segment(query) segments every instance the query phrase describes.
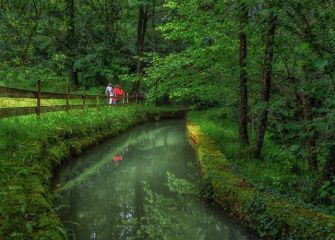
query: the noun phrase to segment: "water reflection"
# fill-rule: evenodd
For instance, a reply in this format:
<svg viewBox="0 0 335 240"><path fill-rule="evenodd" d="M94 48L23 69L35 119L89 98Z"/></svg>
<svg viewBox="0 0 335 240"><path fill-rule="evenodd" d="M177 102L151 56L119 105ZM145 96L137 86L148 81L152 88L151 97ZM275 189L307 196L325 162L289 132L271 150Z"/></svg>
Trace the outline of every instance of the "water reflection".
<svg viewBox="0 0 335 240"><path fill-rule="evenodd" d="M68 231L70 239L102 239L169 239L173 240L178 239L223 240L248 239L246 235L230 222L212 213L198 200L197 191L197 181L194 152L188 144L185 134L184 123L180 121L168 121L160 123L142 125L115 139L111 140L72 162L63 172L60 177L61 192L58 201L58 205L69 205L69 208L61 208L60 215ZM114 161L113 156L122 155L122 160Z"/></svg>

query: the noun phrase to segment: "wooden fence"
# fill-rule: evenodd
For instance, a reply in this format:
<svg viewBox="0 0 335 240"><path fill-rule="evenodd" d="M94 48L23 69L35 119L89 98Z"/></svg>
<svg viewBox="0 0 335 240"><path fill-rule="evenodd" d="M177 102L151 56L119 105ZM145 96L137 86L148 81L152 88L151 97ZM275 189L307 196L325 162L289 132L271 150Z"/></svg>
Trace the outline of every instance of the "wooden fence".
<svg viewBox="0 0 335 240"><path fill-rule="evenodd" d="M74 109L80 109L96 107L105 106L108 104L109 100L105 95L100 95L97 93L94 95L87 95L85 89L83 94L69 94L69 86L67 83L66 91L65 93L43 92L41 90L41 81L37 81L36 90L25 90L13 88L3 87L0 86L0 97L13 98L21 98L36 99L36 106L30 107L0 107L0 118L32 114L36 114L38 116L42 113L48 112L63 111L63 110L68 111ZM41 99L61 99L65 100L65 105L41 106ZM124 97L118 97L119 101L123 104L127 104L131 101L135 101L137 104L140 99L137 95L130 98L127 93ZM69 101L71 99L82 99L81 104L70 105ZM85 100L94 100L96 104L87 104ZM102 99L105 101L100 101Z"/></svg>

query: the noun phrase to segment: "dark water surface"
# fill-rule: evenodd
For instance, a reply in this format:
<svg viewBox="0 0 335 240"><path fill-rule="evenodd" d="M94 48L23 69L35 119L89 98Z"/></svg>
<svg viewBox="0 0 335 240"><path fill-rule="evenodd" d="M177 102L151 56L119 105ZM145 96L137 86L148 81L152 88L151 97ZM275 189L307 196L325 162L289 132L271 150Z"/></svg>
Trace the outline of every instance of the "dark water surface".
<svg viewBox="0 0 335 240"><path fill-rule="evenodd" d="M56 203L61 218L68 231L69 239L90 240L149 239L186 240L238 240L251 239L235 224L222 216L216 211L211 210L199 199L197 185L198 178L195 163L195 155L193 149L189 146L185 131L185 122L181 120L173 120L154 123L147 123L137 127L91 150L80 157L72 160L60 173L59 186L59 196Z"/></svg>

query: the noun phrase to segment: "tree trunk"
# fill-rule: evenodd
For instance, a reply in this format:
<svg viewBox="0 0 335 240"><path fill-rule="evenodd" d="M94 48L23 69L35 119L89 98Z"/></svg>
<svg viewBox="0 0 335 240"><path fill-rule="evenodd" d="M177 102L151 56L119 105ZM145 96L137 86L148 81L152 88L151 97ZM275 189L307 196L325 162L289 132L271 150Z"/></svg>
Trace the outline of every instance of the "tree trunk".
<svg viewBox="0 0 335 240"><path fill-rule="evenodd" d="M248 12L247 7L243 2L240 6L240 31L239 35L240 43L239 59L240 71L240 92L239 115L239 134L240 142L244 145L249 145L248 128L248 112L247 108L248 104L247 97L248 97L247 86L247 73L246 68L247 46L247 39L246 34L244 30L247 22L247 18Z"/></svg>
<svg viewBox="0 0 335 240"><path fill-rule="evenodd" d="M69 59L69 66L68 66L70 73L71 78L70 80L74 87L77 88L79 87L79 83L77 70L74 67L74 60L76 53L75 54L76 49L76 45L75 26L75 4L74 0L66 0L66 5L67 17L69 18L69 22L68 29L66 37L67 41L67 47Z"/></svg>
<svg viewBox="0 0 335 240"><path fill-rule="evenodd" d="M305 145L307 153L307 160L308 166L310 170L317 170L318 168L317 157L316 140L314 136L312 137L307 137L307 139L305 141Z"/></svg>
<svg viewBox="0 0 335 240"><path fill-rule="evenodd" d="M138 92L140 85L140 77L142 76L143 72L143 68L141 60L144 48L144 43L147 25L148 17L148 10L149 10L147 5L141 4L139 8L138 22L137 31L137 38L136 45L137 55L136 62L137 68L136 66L136 71L139 77L139 79L134 83L132 91L131 90L131 95L132 95Z"/></svg>
<svg viewBox="0 0 335 240"><path fill-rule="evenodd" d="M335 175L335 146L334 144L331 148L327 159L323 170L323 180L327 181L331 181Z"/></svg>
<svg viewBox="0 0 335 240"><path fill-rule="evenodd" d="M77 88L79 87L79 83L78 74L77 70L76 70L73 68L72 67L71 74L71 81L74 87Z"/></svg>
<svg viewBox="0 0 335 240"><path fill-rule="evenodd" d="M268 28L267 32L265 36L265 51L264 55L263 78L263 82L261 96L261 103L264 105L264 109L260 113L259 125L256 134L256 148L254 153L255 157L259 157L261 152L264 140L267 124L268 112L267 107L270 97L271 84L272 76L272 64L274 49L274 41L276 26L277 17L271 12L268 21Z"/></svg>
<svg viewBox="0 0 335 240"><path fill-rule="evenodd" d="M163 97L163 105L169 105L170 103L169 99L169 95L168 94L164 94Z"/></svg>
<svg viewBox="0 0 335 240"><path fill-rule="evenodd" d="M316 137L314 132L310 125L310 121L313 120L313 116L312 109L313 105L312 102L313 102L311 98L302 93L303 94L300 94L302 104L304 121L304 125L305 137L304 142L306 150L307 156L307 163L310 170L314 170L318 169L317 156L316 141Z"/></svg>
<svg viewBox="0 0 335 240"><path fill-rule="evenodd" d="M153 51L156 52L157 52L157 42L156 25L156 0L153 0L152 11L152 20L153 38ZM154 100L155 106L159 106L158 105L159 100L157 94L158 96L158 81L157 78L154 84L155 92L155 102Z"/></svg>

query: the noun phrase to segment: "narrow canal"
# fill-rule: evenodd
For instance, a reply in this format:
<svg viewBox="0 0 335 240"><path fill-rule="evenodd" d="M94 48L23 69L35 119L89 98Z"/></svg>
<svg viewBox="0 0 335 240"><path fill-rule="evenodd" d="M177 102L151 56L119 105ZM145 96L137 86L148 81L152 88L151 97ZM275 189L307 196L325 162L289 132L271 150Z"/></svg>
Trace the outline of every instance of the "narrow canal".
<svg viewBox="0 0 335 240"><path fill-rule="evenodd" d="M185 122L181 120L172 120L153 123L147 123L137 127L91 150L80 157L71 160L67 166L62 169L59 178L57 204L59 214L69 234L69 239L90 240L149 239L185 240L189 239L200 240L242 240L251 238L231 221L227 219L216 211L210 209L199 199L197 185L198 179L194 151L189 145L185 130Z"/></svg>

